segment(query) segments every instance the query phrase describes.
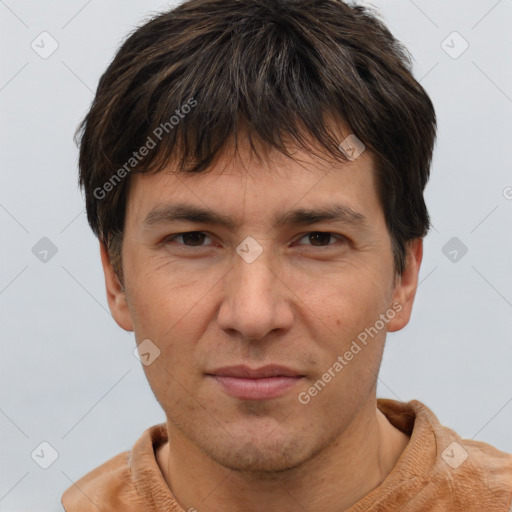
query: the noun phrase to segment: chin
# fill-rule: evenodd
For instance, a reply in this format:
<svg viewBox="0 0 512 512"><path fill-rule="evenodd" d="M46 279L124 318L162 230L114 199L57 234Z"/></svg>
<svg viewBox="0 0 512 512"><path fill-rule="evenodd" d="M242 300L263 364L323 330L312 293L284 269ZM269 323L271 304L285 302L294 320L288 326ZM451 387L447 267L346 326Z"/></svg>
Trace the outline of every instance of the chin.
<svg viewBox="0 0 512 512"><path fill-rule="evenodd" d="M234 471L255 474L263 478L268 475L292 470L304 463L309 458L305 451L304 444L297 441L291 442L289 436L287 440L277 439L270 442L267 435L262 435L260 439L252 442L243 439L233 440L226 446L216 446L213 451L208 452L209 457L221 466Z"/></svg>

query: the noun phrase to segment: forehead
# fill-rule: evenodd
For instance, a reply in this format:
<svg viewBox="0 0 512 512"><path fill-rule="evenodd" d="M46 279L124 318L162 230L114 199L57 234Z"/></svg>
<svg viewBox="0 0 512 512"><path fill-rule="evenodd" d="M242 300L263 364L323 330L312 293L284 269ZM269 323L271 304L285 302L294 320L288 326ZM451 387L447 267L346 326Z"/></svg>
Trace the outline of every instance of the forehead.
<svg viewBox="0 0 512 512"><path fill-rule="evenodd" d="M365 151L352 161L340 162L300 149L295 150L291 159L276 150L266 155L263 161L256 160L251 153L239 149L236 153L227 152L217 160L216 164L205 172L192 174L180 173L171 164L159 173L132 175L127 202L127 222L139 224L149 221L154 213L174 205L188 205L213 212L224 218L227 228L232 219L231 228L239 227L245 217L253 222L259 221L277 224L292 210L317 208L328 205L339 205L348 212L371 218L380 213L380 205L377 197L373 156L369 151Z"/></svg>

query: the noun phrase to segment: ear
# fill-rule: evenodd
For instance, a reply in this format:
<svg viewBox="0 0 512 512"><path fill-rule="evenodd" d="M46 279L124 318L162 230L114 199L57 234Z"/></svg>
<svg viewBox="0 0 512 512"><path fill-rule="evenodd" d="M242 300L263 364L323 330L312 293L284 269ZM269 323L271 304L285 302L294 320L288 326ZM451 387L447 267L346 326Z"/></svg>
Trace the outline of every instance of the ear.
<svg viewBox="0 0 512 512"><path fill-rule="evenodd" d="M101 260L104 273L107 297L109 308L116 323L123 329L127 331L133 331L133 324L128 306L124 289L116 273L113 268L107 249L104 244L100 242L100 248Z"/></svg>
<svg viewBox="0 0 512 512"><path fill-rule="evenodd" d="M408 324L412 312L412 308L418 283L418 277L423 255L423 240L419 237L408 242L406 248L406 263L403 273L397 278L392 298L391 305L396 304L393 308L396 312L394 318L389 321L387 325L387 331L392 332L400 330Z"/></svg>

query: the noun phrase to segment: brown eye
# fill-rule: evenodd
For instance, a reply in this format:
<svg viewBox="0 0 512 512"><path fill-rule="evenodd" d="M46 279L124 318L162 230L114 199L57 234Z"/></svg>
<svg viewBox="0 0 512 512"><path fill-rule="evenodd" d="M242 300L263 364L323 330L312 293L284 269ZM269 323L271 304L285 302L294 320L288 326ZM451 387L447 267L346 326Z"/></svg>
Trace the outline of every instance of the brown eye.
<svg viewBox="0 0 512 512"><path fill-rule="evenodd" d="M299 245L311 245L317 247L324 247L334 244L330 243L333 238L337 238L343 240L344 238L343 236L334 234L329 232L311 232L303 236L299 241L306 239L311 243L309 244L305 244L299 243Z"/></svg>
<svg viewBox="0 0 512 512"><path fill-rule="evenodd" d="M177 240L178 245L183 245L191 247L201 247L206 238L209 238L205 233L196 231L181 233L169 236L166 240L166 243L171 242ZM182 241L178 240L181 239Z"/></svg>

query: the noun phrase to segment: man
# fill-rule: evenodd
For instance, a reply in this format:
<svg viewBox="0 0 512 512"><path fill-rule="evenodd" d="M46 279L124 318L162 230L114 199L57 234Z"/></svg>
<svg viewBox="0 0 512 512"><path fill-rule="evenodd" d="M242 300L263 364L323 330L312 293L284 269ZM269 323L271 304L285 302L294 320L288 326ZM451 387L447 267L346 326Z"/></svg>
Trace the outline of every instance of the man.
<svg viewBox="0 0 512 512"><path fill-rule="evenodd" d="M410 319L429 219L423 197L435 141L436 119L431 101L412 75L408 54L370 10L335 0L191 0L141 26L126 40L100 81L96 98L80 129L80 182L85 190L88 219L100 243L109 307L116 322L125 330L134 331L147 378L166 415L167 423L149 428L128 452L118 455L71 486L61 500L67 511L318 511L509 511L512 499L512 456L481 442L464 440L443 425L423 403L376 399L376 384L387 332L401 330Z"/></svg>

